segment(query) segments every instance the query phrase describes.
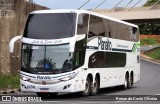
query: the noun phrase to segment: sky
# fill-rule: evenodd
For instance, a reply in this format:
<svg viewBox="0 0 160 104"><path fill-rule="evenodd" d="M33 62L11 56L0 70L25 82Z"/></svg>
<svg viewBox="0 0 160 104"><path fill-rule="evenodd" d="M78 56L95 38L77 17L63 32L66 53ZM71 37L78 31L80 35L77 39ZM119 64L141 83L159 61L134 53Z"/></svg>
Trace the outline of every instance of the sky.
<svg viewBox="0 0 160 104"><path fill-rule="evenodd" d="M45 6L52 9L78 9L82 5L88 0L33 0L34 3L35 1L35 3L40 5ZM96 9L110 9L115 6L118 2L123 1L116 7L123 7L127 5L131 0L122 0L124 1L120 0L105 0L106 1L99 7ZM86 5L81 8L82 9L93 9L97 6L102 2L105 1L103 0L90 0ZM134 7L138 7L141 6L149 0L133 0L130 5L126 6L129 7L131 7L137 3L138 1L139 3Z"/></svg>

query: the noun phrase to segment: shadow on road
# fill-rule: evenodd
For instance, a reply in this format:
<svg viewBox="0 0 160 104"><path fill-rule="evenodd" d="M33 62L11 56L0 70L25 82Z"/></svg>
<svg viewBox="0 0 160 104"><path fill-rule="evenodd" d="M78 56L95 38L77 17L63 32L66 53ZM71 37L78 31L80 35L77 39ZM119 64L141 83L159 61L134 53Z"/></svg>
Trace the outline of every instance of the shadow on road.
<svg viewBox="0 0 160 104"><path fill-rule="evenodd" d="M77 99L81 100L94 99L92 98L98 97L98 98L101 97L108 96L118 92L124 91L125 90L121 90L113 87L108 87L110 88L106 88L100 89L100 90L98 94L99 95L94 96L96 97L93 96L89 96L83 97L79 94L81 93L75 93L65 94L61 94L57 96L45 98L45 99L42 98L43 101L47 100L45 101L54 100L67 100L65 101L73 99L71 100L79 100ZM135 87L131 87L133 88L129 88L132 89L137 88Z"/></svg>

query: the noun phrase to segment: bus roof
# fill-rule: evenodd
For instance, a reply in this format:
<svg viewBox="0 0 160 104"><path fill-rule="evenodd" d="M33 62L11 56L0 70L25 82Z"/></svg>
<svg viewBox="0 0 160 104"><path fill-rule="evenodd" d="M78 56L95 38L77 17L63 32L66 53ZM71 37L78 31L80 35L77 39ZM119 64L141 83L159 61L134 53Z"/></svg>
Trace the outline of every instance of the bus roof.
<svg viewBox="0 0 160 104"><path fill-rule="evenodd" d="M78 13L76 14L84 13L93 15L103 18L113 21L128 25L134 27L138 28L138 26L134 24L123 21L115 18L110 17L106 15L104 15L90 11L86 10L82 10L70 9L55 9L51 10L40 10L31 12L30 14L38 14L53 13Z"/></svg>

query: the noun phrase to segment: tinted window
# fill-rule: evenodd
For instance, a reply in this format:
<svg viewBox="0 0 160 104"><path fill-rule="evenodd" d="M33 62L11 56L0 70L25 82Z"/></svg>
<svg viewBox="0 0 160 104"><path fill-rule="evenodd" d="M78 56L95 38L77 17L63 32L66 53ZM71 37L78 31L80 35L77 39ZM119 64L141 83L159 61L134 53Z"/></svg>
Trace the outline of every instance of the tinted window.
<svg viewBox="0 0 160 104"><path fill-rule="evenodd" d="M89 38L95 36L105 36L105 29L102 18L100 17L95 16L91 15L90 18L89 28L89 32L88 36Z"/></svg>
<svg viewBox="0 0 160 104"><path fill-rule="evenodd" d="M137 59L137 63L140 63L140 56L138 54Z"/></svg>
<svg viewBox="0 0 160 104"><path fill-rule="evenodd" d="M30 14L28 19L26 25L24 33L24 37L30 38L41 39L52 39L65 38L73 36L75 33L76 18L76 14L74 13L46 13L44 14Z"/></svg>
<svg viewBox="0 0 160 104"><path fill-rule="evenodd" d="M83 65L85 60L86 44L86 36L85 39L83 39L79 41L76 42L74 56L74 68L77 68Z"/></svg>
<svg viewBox="0 0 160 104"><path fill-rule="evenodd" d="M136 43L139 39L139 37L138 34L139 36L138 29L136 27L128 26L130 25L123 24L119 22L114 21L100 17L96 16L90 15L89 31L88 37L91 38L89 37L98 36L102 36L118 39L132 41L136 41Z"/></svg>
<svg viewBox="0 0 160 104"><path fill-rule="evenodd" d="M136 27L132 27L128 25L124 24L114 21L106 19L103 19L103 23L105 27L105 36L108 37L118 39L132 41L138 41L139 39L138 33L138 29Z"/></svg>
<svg viewBox="0 0 160 104"><path fill-rule="evenodd" d="M69 48L69 44L58 45L50 46L43 46L31 45L23 44L22 49L22 71L39 74L39 73L43 74L45 73L56 74L65 72L73 70L72 69L72 60L70 56Z"/></svg>
<svg viewBox="0 0 160 104"><path fill-rule="evenodd" d="M77 30L77 34L87 34L88 26L88 21L89 15L87 14L79 14L78 19Z"/></svg>
<svg viewBox="0 0 160 104"><path fill-rule="evenodd" d="M125 67L126 63L126 53L109 52L96 52L89 57L89 62L88 67L91 68L103 68L118 67Z"/></svg>
<svg viewBox="0 0 160 104"><path fill-rule="evenodd" d="M138 33L138 29L135 27L131 27L130 30L130 40L134 41L138 41L139 39Z"/></svg>

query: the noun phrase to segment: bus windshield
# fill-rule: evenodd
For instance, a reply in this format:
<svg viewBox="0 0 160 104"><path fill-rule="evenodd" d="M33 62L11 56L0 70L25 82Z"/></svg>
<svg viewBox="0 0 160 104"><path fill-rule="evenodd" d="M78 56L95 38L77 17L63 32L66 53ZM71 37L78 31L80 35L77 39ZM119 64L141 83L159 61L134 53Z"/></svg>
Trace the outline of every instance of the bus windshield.
<svg viewBox="0 0 160 104"><path fill-rule="evenodd" d="M62 45L50 46L41 46L31 45L23 44L22 49L22 71L30 73L39 74L57 74L70 71L72 70L72 62L69 51L69 44Z"/></svg>
<svg viewBox="0 0 160 104"><path fill-rule="evenodd" d="M24 32L24 37L28 38L37 39L55 39L66 38L71 37L75 35L76 21L77 14L75 13L45 13L43 14L30 14L26 23L25 29Z"/></svg>

